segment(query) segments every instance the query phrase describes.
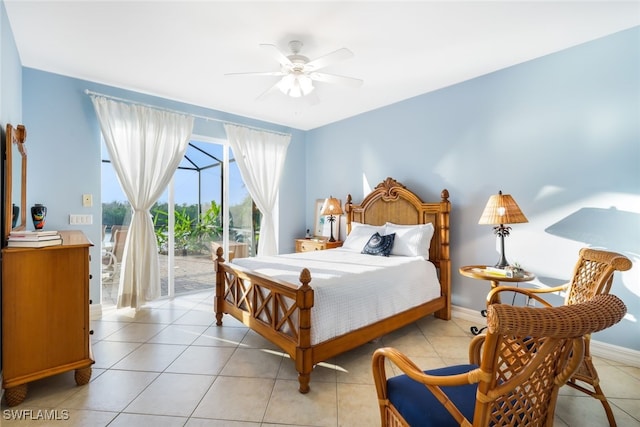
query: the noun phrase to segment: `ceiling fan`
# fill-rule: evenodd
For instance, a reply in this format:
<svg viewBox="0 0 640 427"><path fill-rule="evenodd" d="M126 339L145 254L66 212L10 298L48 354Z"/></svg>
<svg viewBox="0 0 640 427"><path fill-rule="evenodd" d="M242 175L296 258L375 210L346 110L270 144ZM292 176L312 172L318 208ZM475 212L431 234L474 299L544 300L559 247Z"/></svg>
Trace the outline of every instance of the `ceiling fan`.
<svg viewBox="0 0 640 427"><path fill-rule="evenodd" d="M353 57L353 53L348 48L342 48L312 60L300 53L303 43L297 40L289 41L290 54L286 54L273 44L260 44L260 47L268 51L280 63L280 70L271 72L259 72L227 73L227 75L281 76L280 80L257 98L259 99L275 90L279 90L286 95L296 98L307 96L314 91L314 81L358 87L362 85L363 81L356 78L320 72L319 70L336 62Z"/></svg>

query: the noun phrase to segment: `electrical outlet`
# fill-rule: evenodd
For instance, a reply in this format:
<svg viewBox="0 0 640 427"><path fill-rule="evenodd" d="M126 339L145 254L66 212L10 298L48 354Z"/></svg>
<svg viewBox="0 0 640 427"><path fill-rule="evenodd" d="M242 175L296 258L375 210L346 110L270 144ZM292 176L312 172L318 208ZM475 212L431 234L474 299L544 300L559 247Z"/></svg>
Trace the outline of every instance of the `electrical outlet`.
<svg viewBox="0 0 640 427"><path fill-rule="evenodd" d="M82 206L85 207L92 207L92 194L83 194L82 197Z"/></svg>

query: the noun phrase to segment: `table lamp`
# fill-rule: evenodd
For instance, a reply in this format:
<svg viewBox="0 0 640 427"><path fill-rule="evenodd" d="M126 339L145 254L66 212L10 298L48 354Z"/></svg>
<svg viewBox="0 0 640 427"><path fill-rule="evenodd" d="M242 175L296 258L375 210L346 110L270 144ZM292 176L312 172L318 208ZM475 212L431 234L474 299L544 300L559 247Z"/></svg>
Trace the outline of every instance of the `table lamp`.
<svg viewBox="0 0 640 427"><path fill-rule="evenodd" d="M511 227L507 227L503 224L527 223L528 221L511 195L504 194L500 190L497 195L493 195L489 198L478 224L495 225L494 230L495 234L500 238L500 259L494 267L503 268L509 266L505 256L504 241L504 237L509 235Z"/></svg>
<svg viewBox="0 0 640 427"><path fill-rule="evenodd" d="M341 215L344 213L340 205L340 202L336 199L331 196L325 200L322 208L321 215L328 216L327 220L330 222L331 232L329 242L334 242L336 241L333 234L333 224L335 221L335 215Z"/></svg>

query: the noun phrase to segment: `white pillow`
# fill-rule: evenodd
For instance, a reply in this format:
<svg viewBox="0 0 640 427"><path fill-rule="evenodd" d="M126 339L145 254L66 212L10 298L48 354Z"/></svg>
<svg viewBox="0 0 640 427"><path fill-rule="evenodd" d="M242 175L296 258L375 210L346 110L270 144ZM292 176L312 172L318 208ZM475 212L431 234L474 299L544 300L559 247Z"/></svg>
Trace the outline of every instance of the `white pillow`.
<svg viewBox="0 0 640 427"><path fill-rule="evenodd" d="M391 255L412 256L421 256L429 260L429 252L431 240L433 236L434 230L433 224L403 225L395 224L388 222L385 225L385 234L395 233L396 235Z"/></svg>
<svg viewBox="0 0 640 427"><path fill-rule="evenodd" d="M351 231L347 236L342 246L342 249L351 250L360 253L363 249L373 234L377 232L381 235L385 235L385 226L376 226L354 222L351 222Z"/></svg>

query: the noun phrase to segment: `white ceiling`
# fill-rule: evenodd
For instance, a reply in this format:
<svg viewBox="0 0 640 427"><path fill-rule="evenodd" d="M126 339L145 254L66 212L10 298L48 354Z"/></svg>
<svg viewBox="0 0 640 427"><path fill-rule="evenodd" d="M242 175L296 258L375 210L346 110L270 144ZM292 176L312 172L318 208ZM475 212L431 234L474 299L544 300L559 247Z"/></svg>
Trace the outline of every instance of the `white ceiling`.
<svg viewBox="0 0 640 427"><path fill-rule="evenodd" d="M23 66L132 90L305 130L311 129L620 31L640 24L640 1L617 2L613 1L409 1L295 1L112 1L3 0ZM256 101L258 96L275 83L279 77L251 76L224 76L232 72L280 70L277 61L258 45L271 42L286 51L288 42L294 38L305 43L301 53L312 59L343 47L350 49L356 56L327 67L323 71L364 79L360 88L315 83L320 102L313 105L303 99L289 98L278 92Z"/></svg>

